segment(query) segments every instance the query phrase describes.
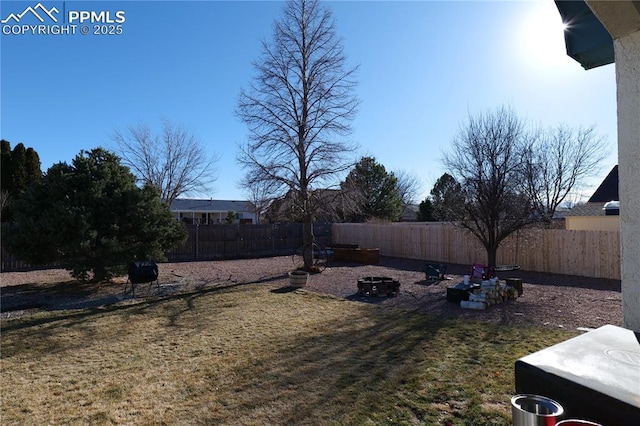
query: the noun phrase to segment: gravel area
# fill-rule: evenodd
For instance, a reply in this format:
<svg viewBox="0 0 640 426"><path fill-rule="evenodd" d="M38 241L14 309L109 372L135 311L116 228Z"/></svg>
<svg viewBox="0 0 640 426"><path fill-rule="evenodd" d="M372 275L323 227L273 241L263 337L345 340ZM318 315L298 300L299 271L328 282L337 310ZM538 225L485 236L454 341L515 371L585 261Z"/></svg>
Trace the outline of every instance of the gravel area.
<svg viewBox="0 0 640 426"><path fill-rule="evenodd" d="M520 298L492 306L484 311L466 310L446 300L446 288L462 281L462 275L470 273L470 265L448 265L445 281L427 280L423 271L424 261L382 257L377 265L333 263L321 273L311 276L305 290L332 295L354 301L459 318L464 318L508 324L525 324L556 328L596 328L606 324L622 325L622 305L620 281L518 271L501 272L499 279L518 278L523 280L523 294ZM43 310L61 310L98 307L115 303L134 303L140 298L160 296L182 291L190 291L209 286L248 283L260 283L278 288L288 287L287 273L293 266L291 257L203 262L168 263L159 265L160 272L159 285L137 285L134 297L130 285L125 293L126 278L118 278L111 283L99 284L83 284L71 281L65 270L49 270L22 272L7 272L0 274L0 309L2 318L19 317ZM399 296L394 297L365 297L357 294L357 279L370 276L383 276L397 279L401 283Z"/></svg>

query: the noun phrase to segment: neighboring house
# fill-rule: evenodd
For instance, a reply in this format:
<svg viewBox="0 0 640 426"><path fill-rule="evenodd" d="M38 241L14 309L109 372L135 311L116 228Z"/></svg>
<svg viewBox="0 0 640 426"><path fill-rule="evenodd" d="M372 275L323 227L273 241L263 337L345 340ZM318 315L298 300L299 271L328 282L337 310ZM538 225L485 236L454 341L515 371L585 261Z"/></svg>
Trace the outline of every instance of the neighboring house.
<svg viewBox="0 0 640 426"><path fill-rule="evenodd" d="M413 222L417 221L418 211L419 213L419 206L415 204L410 204L412 205L405 205L404 204L402 213L400 219L401 222Z"/></svg>
<svg viewBox="0 0 640 426"><path fill-rule="evenodd" d="M176 199L171 204L170 209L177 219L190 223L200 225L205 225L226 224L229 211L235 212L236 219L234 223L247 224L254 224L258 223L254 206L250 201L191 199Z"/></svg>
<svg viewBox="0 0 640 426"><path fill-rule="evenodd" d="M565 228L569 230L589 230L620 231L619 203L618 182L618 166L615 166L589 199L587 203L575 206L566 213L565 218Z"/></svg>
<svg viewBox="0 0 640 426"><path fill-rule="evenodd" d="M312 190L309 202L312 210L315 211L315 222L319 223L338 222L344 222L341 218L341 213L345 210L340 207L344 201L341 191L333 189ZM302 222L303 220L299 208L296 207L295 196L295 192L289 191L287 194L280 198L273 200L265 213L266 222L273 223Z"/></svg>

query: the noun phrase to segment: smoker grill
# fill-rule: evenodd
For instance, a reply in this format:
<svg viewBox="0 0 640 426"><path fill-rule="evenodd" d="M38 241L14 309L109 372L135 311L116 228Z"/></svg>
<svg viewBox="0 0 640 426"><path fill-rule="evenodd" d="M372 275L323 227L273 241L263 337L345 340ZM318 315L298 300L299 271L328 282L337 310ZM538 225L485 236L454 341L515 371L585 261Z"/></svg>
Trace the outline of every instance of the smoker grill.
<svg viewBox="0 0 640 426"><path fill-rule="evenodd" d="M137 261L129 263L128 267L128 280L125 286L125 293L129 282L131 283L133 293L135 297L135 284L150 283L152 284L155 281L159 289L158 274L158 265L153 261Z"/></svg>

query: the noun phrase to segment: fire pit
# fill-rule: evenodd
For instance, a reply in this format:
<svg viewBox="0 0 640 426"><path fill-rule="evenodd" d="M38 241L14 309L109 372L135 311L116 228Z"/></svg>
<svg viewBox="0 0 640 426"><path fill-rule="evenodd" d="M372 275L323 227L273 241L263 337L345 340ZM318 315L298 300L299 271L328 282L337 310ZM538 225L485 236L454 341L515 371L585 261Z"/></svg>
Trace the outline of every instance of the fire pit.
<svg viewBox="0 0 640 426"><path fill-rule="evenodd" d="M398 280L388 277L366 277L358 280L358 294L368 296L377 296L381 295L392 296L396 296L399 292L400 283Z"/></svg>

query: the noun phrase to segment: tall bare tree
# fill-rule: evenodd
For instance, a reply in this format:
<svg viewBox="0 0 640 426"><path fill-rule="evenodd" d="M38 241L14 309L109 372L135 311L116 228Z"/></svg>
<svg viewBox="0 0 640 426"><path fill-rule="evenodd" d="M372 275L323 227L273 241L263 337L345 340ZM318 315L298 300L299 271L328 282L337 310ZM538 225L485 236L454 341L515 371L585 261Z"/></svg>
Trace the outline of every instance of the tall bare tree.
<svg viewBox="0 0 640 426"><path fill-rule="evenodd" d="M492 112L470 116L453 141L451 152L445 156L445 163L461 186L465 197L465 213L461 225L470 231L482 244L486 250L488 266L495 267L497 251L500 244L507 236L533 221L532 206L527 190L525 153L530 149L530 143L525 132L525 123L510 109L502 107Z"/></svg>
<svg viewBox="0 0 640 426"><path fill-rule="evenodd" d="M272 40L263 42L261 59L254 63L256 74L248 89L241 92L237 110L238 117L248 126L249 134L248 141L239 146L238 162L247 170L243 184L250 187L261 181L271 182L272 199L292 191L295 205L303 219L303 238L305 267L310 269L313 264L312 244L313 240L314 205L311 198L314 190L325 186L353 164L349 156L357 147L345 140L351 130L350 124L356 113L358 101L354 94L356 68L347 68L341 40L337 37L331 11L316 0L291 0L286 3L282 17L275 22Z"/></svg>
<svg viewBox="0 0 640 426"><path fill-rule="evenodd" d="M532 199L536 209L542 219L546 224L550 223L558 206L588 178L597 175L601 170L600 164L609 152L606 139L598 135L594 126L586 127L572 128L563 123L554 128L543 130L538 130L532 148L527 154L527 176Z"/></svg>
<svg viewBox="0 0 640 426"><path fill-rule="evenodd" d="M214 154L208 155L204 147L193 133L182 125L175 124L166 119L162 119L162 131L160 135L153 134L148 125L142 123L135 126L129 126L126 131L115 130L112 139L117 145L119 154L122 159L122 164L129 167L140 182L151 184L159 190L163 201L170 205L173 200L185 194L202 194L212 190L212 185L217 177L215 165L218 160L218 156Z"/></svg>

